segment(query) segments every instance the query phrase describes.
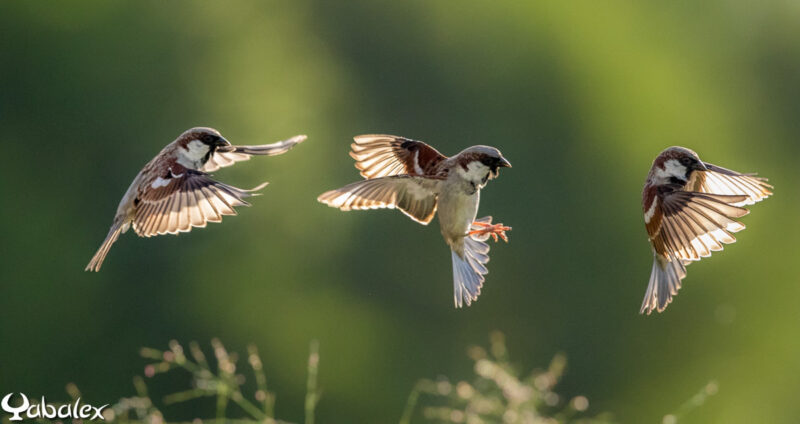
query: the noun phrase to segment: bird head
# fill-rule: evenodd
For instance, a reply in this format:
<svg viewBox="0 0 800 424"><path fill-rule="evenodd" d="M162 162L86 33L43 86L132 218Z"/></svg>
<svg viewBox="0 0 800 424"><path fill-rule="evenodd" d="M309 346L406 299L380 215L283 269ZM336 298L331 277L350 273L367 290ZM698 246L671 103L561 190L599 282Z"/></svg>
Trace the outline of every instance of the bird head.
<svg viewBox="0 0 800 424"><path fill-rule="evenodd" d="M197 147L203 147L199 145L201 144L212 150L224 146L229 146L230 144L218 131L212 128L204 127L195 127L186 131L178 138L182 147L187 147L194 142Z"/></svg>
<svg viewBox="0 0 800 424"><path fill-rule="evenodd" d="M707 169L705 165L694 151L683 147L674 146L663 150L655 160L652 169L652 174L653 183L658 185L667 184L679 184L684 185L691 179L692 175L695 171L706 171Z"/></svg>
<svg viewBox="0 0 800 424"><path fill-rule="evenodd" d="M480 145L470 147L459 153L459 163L463 169L464 176L473 181L478 180L485 184L488 179L496 178L499 174L499 167L511 167L510 162L504 158L501 152L496 148L489 146Z"/></svg>
<svg viewBox="0 0 800 424"><path fill-rule="evenodd" d="M215 129L204 127L196 127L188 130L181 134L176 141L178 148L178 160L182 165L192 169L198 169L204 165L215 151L220 150L225 151L231 144Z"/></svg>

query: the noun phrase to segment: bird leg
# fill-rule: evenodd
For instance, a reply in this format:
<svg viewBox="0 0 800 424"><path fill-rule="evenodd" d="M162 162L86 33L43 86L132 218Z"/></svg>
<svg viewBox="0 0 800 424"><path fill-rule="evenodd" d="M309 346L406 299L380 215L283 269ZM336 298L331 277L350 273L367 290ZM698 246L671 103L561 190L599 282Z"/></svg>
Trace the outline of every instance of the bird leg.
<svg viewBox="0 0 800 424"><path fill-rule="evenodd" d="M494 239L495 243L499 241L498 237L503 239L506 242L508 242L508 238L505 231L511 231L513 227L505 226L501 223L493 224L486 222L476 221L472 223L473 230L468 232L468 236L476 236L480 239L485 240L490 236Z"/></svg>

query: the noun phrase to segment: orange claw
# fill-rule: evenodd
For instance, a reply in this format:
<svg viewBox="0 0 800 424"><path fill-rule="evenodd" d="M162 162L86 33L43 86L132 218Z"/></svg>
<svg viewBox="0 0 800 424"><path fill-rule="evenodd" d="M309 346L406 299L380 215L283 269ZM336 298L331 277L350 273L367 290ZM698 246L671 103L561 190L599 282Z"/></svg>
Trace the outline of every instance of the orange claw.
<svg viewBox="0 0 800 424"><path fill-rule="evenodd" d="M467 235L485 235L487 234L492 237L495 242L498 242L498 237L503 239L507 244L508 238L505 231L511 231L513 227L505 226L501 223L493 224L482 222L475 221L472 225L474 226L481 227L480 229L470 231Z"/></svg>

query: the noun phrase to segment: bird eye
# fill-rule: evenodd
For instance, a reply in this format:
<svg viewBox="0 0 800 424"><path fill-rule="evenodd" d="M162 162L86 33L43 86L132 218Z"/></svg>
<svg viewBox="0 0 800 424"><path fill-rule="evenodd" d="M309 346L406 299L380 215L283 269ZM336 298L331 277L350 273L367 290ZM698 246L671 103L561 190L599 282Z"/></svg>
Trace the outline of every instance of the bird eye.
<svg viewBox="0 0 800 424"><path fill-rule="evenodd" d="M216 138L214 135L209 134L205 134L201 137L201 141L202 141L206 144L212 144L214 143Z"/></svg>
<svg viewBox="0 0 800 424"><path fill-rule="evenodd" d="M481 163L487 166L491 166L493 163L493 159L489 157L484 157L486 158L481 159Z"/></svg>
<svg viewBox="0 0 800 424"><path fill-rule="evenodd" d="M688 166L692 164L693 163L693 159L689 157L684 157L682 158L681 159L681 163L686 166Z"/></svg>

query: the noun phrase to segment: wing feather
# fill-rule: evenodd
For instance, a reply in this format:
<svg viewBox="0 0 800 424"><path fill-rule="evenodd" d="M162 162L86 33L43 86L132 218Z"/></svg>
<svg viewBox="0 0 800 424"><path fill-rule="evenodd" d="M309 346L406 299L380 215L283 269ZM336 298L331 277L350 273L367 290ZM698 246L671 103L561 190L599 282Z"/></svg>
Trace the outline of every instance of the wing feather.
<svg viewBox="0 0 800 424"><path fill-rule="evenodd" d="M206 172L213 172L220 168L230 166L238 162L249 160L253 155L273 156L283 154L308 138L304 135L299 135L289 139L270 144L263 145L243 146L222 146L213 154L202 168L201 171Z"/></svg>
<svg viewBox="0 0 800 424"><path fill-rule="evenodd" d="M423 142L391 135L372 134L356 136L352 145L350 154L356 161L355 166L360 172L363 177L369 179L400 175L433 176L437 174L437 165L447 158L434 148Z"/></svg>
<svg viewBox="0 0 800 424"><path fill-rule="evenodd" d="M217 193L219 192L212 187L204 187L203 190L207 195L208 199L214 204L216 210L222 215L235 215L236 213L232 206L222 197Z"/></svg>
<svg viewBox="0 0 800 424"><path fill-rule="evenodd" d="M192 226L204 226L205 222L202 215L196 198L194 192L188 190L185 194L187 198L187 202L188 206L187 211L187 216L189 224L189 229Z"/></svg>
<svg viewBox="0 0 800 424"><path fill-rule="evenodd" d="M194 227L203 227L209 222L220 222L223 215L235 215L237 206L250 206L243 199L253 195L251 191L260 189L263 185L251 190L244 190L218 182L210 178L205 172L187 170L179 177L173 177L168 184L141 197L134 216L133 227L138 235L148 237L164 234L175 234L189 231Z"/></svg>
<svg viewBox="0 0 800 424"><path fill-rule="evenodd" d="M673 256L686 263L710 256L712 252L722 250L724 245L737 241L731 233L743 230L745 226L734 219L747 215L747 209L733 205L746 200L745 195L716 195L694 192L676 191L662 195L659 204L662 217L660 231L650 235L656 252L666 258Z"/></svg>
<svg viewBox="0 0 800 424"><path fill-rule="evenodd" d="M356 182L335 190L328 191L319 196L317 200L330 206L344 211L382 208L399 209L408 216L419 223L426 224L431 221L436 211L439 184L442 180L438 178L404 175L383 177Z"/></svg>
<svg viewBox="0 0 800 424"><path fill-rule="evenodd" d="M183 206L179 216L179 226L181 231L189 231L191 227L191 213L193 206L189 200L189 193L185 192L181 193L182 204Z"/></svg>
<svg viewBox="0 0 800 424"><path fill-rule="evenodd" d="M744 174L711 164L705 163L706 171L699 171L703 178L698 191L705 193L725 195L740 195L747 196L743 200L732 204L736 206L752 205L772 195L772 188L774 187L767 183L767 179L751 174Z"/></svg>
<svg viewBox="0 0 800 424"><path fill-rule="evenodd" d="M158 234L163 234L167 233L169 226L170 217L172 213L172 205L175 200L175 196L169 196L166 200L165 204L163 207L163 214L159 223Z"/></svg>

